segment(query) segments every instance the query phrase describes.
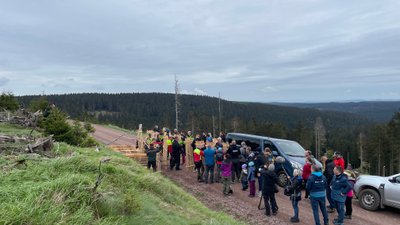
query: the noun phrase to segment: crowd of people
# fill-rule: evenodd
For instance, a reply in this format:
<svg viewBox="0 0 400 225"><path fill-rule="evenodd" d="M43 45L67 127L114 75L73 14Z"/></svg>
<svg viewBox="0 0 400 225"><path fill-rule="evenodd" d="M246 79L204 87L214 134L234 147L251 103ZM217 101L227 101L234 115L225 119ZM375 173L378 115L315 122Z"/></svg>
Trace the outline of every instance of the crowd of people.
<svg viewBox="0 0 400 225"><path fill-rule="evenodd" d="M275 171L275 159L269 147L262 149L258 148L253 149L244 142L239 145L233 139L227 149L223 150L223 144L226 140L223 133L217 138L217 142L213 144L213 138L211 134L196 135L193 139L191 132L179 133L174 129L173 135L167 135L168 157L170 164L170 170L181 170L180 165L185 163L185 146L184 142L187 137L192 139L194 170L197 175L197 181L204 184L222 183L222 195L227 196L234 194L231 185L236 182L241 183L242 191L249 191L248 197L252 198L256 197L256 181L258 185L258 196L264 200L266 216L276 216L279 208L274 195L279 192L277 175ZM345 173L344 168L345 163L343 158L338 152L330 159L326 156L321 157L322 167L312 155L308 149L305 153L305 163L303 169L294 169L292 177L288 176L289 183L285 188L285 194L289 196L292 203L294 214L289 220L294 223L300 222L300 214L298 204L302 199L302 190L305 190L304 198L310 202L314 217L315 225L321 225L319 211L321 211L324 225L329 223L328 213L337 212L337 218L333 219L333 224L344 224L344 219L351 219L352 211L352 191L355 180L354 174ZM158 136L149 143L146 152L148 156L148 168L156 169L156 154L162 150L156 144L164 141ZM204 147L196 146L197 140L206 143ZM326 206L326 198L329 204Z"/></svg>

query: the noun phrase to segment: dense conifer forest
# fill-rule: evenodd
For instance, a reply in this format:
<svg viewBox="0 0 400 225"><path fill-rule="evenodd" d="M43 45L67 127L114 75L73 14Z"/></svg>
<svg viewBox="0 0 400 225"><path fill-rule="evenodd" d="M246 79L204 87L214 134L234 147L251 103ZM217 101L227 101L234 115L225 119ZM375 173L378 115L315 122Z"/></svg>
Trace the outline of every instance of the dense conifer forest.
<svg viewBox="0 0 400 225"><path fill-rule="evenodd" d="M214 97L189 95L179 95L179 130L191 130L195 133L208 132L217 134L221 130L225 132L242 132L295 140L299 142L304 148L312 150L315 155L331 154L335 151L341 152L347 162L351 163L353 167L361 169L365 172L376 174L392 174L400 171L400 142L400 114L394 112L393 116L389 123L378 123L360 115L343 112L284 106L260 103L240 102L221 100L221 122L219 118L219 99ZM71 118L98 123L112 124L129 129L136 129L140 123L146 129L150 129L155 125L162 127L175 128L175 98L174 94L156 93L132 93L110 94L86 93L88 94L75 94L36 96L24 96L16 98L27 108L33 100L44 98L69 114ZM361 151L362 151L363 164L361 165Z"/></svg>

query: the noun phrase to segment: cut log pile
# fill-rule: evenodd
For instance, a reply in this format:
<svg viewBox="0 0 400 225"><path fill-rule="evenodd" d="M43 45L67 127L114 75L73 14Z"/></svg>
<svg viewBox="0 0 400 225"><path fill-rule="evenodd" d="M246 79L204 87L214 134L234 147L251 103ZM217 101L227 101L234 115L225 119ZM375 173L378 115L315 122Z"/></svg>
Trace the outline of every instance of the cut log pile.
<svg viewBox="0 0 400 225"><path fill-rule="evenodd" d="M15 124L26 127L36 127L39 120L39 117L43 114L40 110L34 113L29 112L24 109L21 109L13 113L10 112L5 110L2 112L0 112L0 122L7 122L11 124Z"/></svg>
<svg viewBox="0 0 400 225"><path fill-rule="evenodd" d="M8 152L12 154L15 153L36 153L41 155L44 154L52 149L53 145L53 137L52 135L48 137L42 138L35 140L29 137L24 137L12 136L4 135L0 134L0 153L6 153Z"/></svg>
<svg viewBox="0 0 400 225"><path fill-rule="evenodd" d="M17 153L37 153L41 155L46 154L45 152L49 152L53 146L53 136L36 139L30 135L28 137L24 136L13 136L7 135L0 133L0 153L12 154ZM39 119L42 114L40 110L34 113L31 113L23 109L21 109L13 113L5 110L0 113L0 123L4 122L32 128L31 134L36 127L38 123Z"/></svg>

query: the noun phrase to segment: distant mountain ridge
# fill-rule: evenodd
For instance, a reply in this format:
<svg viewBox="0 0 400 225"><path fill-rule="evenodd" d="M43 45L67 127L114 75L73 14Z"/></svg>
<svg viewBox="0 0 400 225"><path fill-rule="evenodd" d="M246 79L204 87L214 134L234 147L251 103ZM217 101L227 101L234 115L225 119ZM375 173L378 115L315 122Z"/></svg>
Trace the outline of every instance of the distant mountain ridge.
<svg viewBox="0 0 400 225"><path fill-rule="evenodd" d="M378 122L388 122L392 117L394 113L400 111L400 101L363 101L359 102L340 102L318 103L269 103L272 104L284 106L290 106L302 108L308 108L317 109L323 111L335 111L351 113L361 115L371 120Z"/></svg>

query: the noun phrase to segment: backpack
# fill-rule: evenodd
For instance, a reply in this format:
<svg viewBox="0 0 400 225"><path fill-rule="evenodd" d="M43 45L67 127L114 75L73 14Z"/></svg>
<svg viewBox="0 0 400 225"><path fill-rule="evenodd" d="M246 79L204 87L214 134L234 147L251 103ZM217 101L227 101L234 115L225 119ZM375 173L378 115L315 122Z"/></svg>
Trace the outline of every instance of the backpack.
<svg viewBox="0 0 400 225"><path fill-rule="evenodd" d="M221 150L217 150L216 157L216 161L221 162L223 161L223 152Z"/></svg>

